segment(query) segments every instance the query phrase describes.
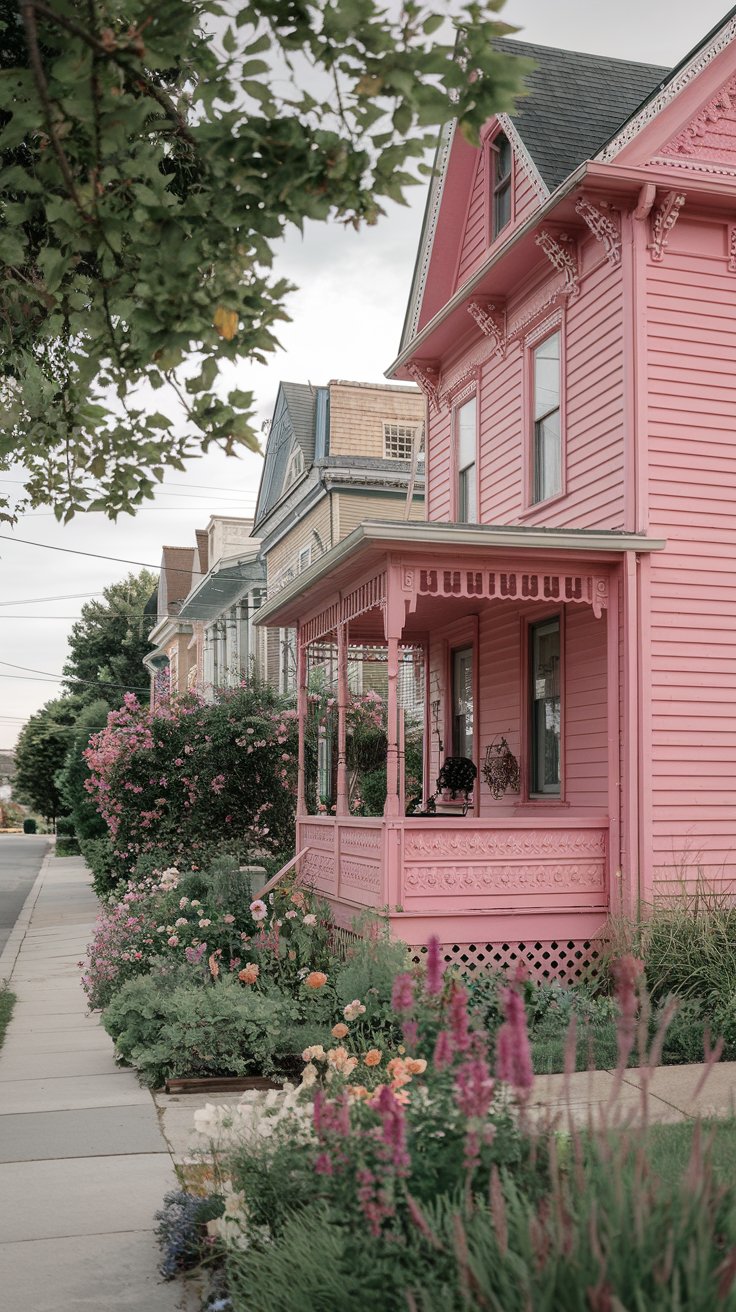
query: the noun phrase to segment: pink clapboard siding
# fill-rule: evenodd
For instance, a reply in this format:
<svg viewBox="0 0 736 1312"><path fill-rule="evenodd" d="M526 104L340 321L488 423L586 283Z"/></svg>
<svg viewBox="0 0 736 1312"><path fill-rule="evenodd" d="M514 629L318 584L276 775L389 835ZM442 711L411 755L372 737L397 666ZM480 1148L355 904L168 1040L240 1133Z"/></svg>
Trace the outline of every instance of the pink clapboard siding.
<svg viewBox="0 0 736 1312"><path fill-rule="evenodd" d="M565 615L564 680L564 750L565 800L578 814L605 815L608 808L606 636L607 617L596 619L591 609L569 606ZM534 622L558 613L560 608L500 603L487 606L479 616L477 653L478 675L478 764L482 767L487 748L495 737L505 736L524 771L528 771L528 753L522 739L522 707L523 671L527 659L522 620ZM430 643L430 705L440 699L440 731L446 738L444 716L448 652L454 646L464 646L470 640L467 631L453 637L452 631L435 636ZM494 801L484 782L480 784L480 816L494 817L517 814L519 798L511 794ZM441 763L431 711L430 778L432 788ZM559 811L558 801L543 809L551 814ZM451 754L451 741L445 740L444 757Z"/></svg>
<svg viewBox="0 0 736 1312"><path fill-rule="evenodd" d="M524 501L528 486L525 464L530 464L530 385L531 349L522 338L514 341L503 358L492 357L482 366L479 385L480 522L510 524L528 520L552 526L619 528L624 516L623 447L624 378L623 325L623 287L621 270L603 260L597 243L583 242L581 256L583 272L580 295L568 304L561 316L565 358L564 426L565 430L566 495L545 505L531 506ZM451 406L430 417L430 450L427 505L429 519L444 520L452 516ZM530 305L544 300L545 288L555 285L552 275L509 304L510 323L523 319ZM553 308L549 316L550 331L557 325Z"/></svg>
<svg viewBox="0 0 736 1312"><path fill-rule="evenodd" d="M479 149L474 179L470 195L466 220L460 248L456 283L459 285L472 270L486 251L488 243L488 210L486 200L487 173L483 149Z"/></svg>
<svg viewBox="0 0 736 1312"><path fill-rule="evenodd" d="M682 217L662 263L647 261L649 510L650 532L668 537L667 552L651 562L648 591L650 622L652 872L655 894L683 872L693 880L699 866L712 881L736 879L736 563L734 415L736 411L736 277L727 268L725 224L688 221Z"/></svg>
<svg viewBox="0 0 736 1312"><path fill-rule="evenodd" d="M459 253L456 280L456 286L460 286L475 268L487 252L489 244L489 184L486 150L479 150L477 163L469 198L464 228ZM540 205L540 196L527 171L520 166L519 161L515 158L513 169L512 192L512 221L503 232L504 239Z"/></svg>

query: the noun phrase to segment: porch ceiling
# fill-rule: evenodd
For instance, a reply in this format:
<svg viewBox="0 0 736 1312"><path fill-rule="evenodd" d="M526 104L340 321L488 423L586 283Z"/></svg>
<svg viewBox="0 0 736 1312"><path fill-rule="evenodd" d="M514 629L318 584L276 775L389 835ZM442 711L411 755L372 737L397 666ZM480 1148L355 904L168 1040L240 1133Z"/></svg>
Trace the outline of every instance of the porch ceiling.
<svg viewBox="0 0 736 1312"><path fill-rule="evenodd" d="M409 557L426 561L427 567L506 566L520 570L527 569L534 563L548 568L575 566L578 570L588 566L610 566L626 552L648 552L665 548L665 540L607 530L583 530L513 526L485 526L429 522L394 522L366 521L260 608L255 623L271 627L290 627L338 597L342 592L355 589L356 581ZM437 625L439 608L448 611L449 619L469 610L468 598L432 597L431 624ZM351 639L377 637L376 610L366 606L367 612L351 620ZM424 605L409 617L404 634L425 632L430 613Z"/></svg>

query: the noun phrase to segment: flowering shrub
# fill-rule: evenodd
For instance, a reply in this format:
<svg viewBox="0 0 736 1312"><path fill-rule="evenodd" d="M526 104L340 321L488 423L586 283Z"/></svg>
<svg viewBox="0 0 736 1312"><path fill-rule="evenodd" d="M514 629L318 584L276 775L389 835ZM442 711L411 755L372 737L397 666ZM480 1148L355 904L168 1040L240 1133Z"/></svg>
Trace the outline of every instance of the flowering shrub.
<svg viewBox="0 0 736 1312"><path fill-rule="evenodd" d="M141 707L133 694L126 694L122 708L109 714L106 728L91 737L85 756L90 773L85 785L107 825L113 849L125 869L130 872L140 854L164 847L172 859L196 859L224 845L243 853L261 851L281 854L292 844L296 785L296 712L268 688L250 684L242 688L216 691L214 704L192 693L162 703L153 708Z"/></svg>
<svg viewBox="0 0 736 1312"><path fill-rule="evenodd" d="M82 963L82 984L92 1008L104 1008L126 980L148 973L154 960L189 966L193 978L204 985L224 974L236 974L242 987L261 987L266 976L272 982L298 989L305 975L324 960L327 932L323 920L312 908L313 899L308 892L293 885L278 886L268 903L252 901L248 877L240 873L235 862L224 858L211 864L206 874L173 868L130 882L121 900L100 910L86 966Z"/></svg>

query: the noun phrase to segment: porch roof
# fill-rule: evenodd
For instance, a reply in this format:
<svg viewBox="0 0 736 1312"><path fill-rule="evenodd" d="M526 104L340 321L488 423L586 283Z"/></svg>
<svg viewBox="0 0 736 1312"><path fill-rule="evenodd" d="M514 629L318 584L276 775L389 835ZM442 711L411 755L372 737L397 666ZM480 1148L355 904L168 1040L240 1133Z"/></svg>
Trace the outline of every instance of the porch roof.
<svg viewBox="0 0 736 1312"><path fill-rule="evenodd" d="M613 530L570 529L523 526L492 526L418 521L392 522L367 520L264 604L256 615L255 623L271 627L291 627L331 596L355 585L356 575L364 576L375 566L383 565L389 555L397 559L402 555L427 556L430 564L450 565L478 559L480 553L490 552L498 559L514 561L522 569L532 553L552 559L605 564L627 552L648 552L665 548L666 540Z"/></svg>

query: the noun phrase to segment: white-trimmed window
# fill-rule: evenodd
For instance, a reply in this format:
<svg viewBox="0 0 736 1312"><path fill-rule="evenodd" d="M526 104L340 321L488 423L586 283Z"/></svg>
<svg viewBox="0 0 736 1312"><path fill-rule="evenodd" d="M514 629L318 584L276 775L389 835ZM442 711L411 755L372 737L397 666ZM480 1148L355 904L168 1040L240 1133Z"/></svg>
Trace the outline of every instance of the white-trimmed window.
<svg viewBox="0 0 736 1312"><path fill-rule="evenodd" d="M300 549L298 555L298 573L301 573L308 569L312 562L312 552L311 543Z"/></svg>
<svg viewBox="0 0 736 1312"><path fill-rule="evenodd" d="M478 523L477 484L477 400L474 396L455 411L455 438L457 454L457 503L456 518L458 522Z"/></svg>
<svg viewBox="0 0 736 1312"><path fill-rule="evenodd" d="M509 141L503 133L498 133L491 146L492 176L491 213L491 240L494 240L510 221L511 217L513 155Z"/></svg>
<svg viewBox="0 0 736 1312"><path fill-rule="evenodd" d="M304 457L301 447L296 446L293 450L289 459L284 485L286 489L291 486L301 475L304 471Z"/></svg>
<svg viewBox="0 0 736 1312"><path fill-rule="evenodd" d="M384 458L411 461L413 457L415 443L417 440L419 431L417 426L385 421L383 425L384 435Z"/></svg>
<svg viewBox="0 0 736 1312"><path fill-rule="evenodd" d="M561 787L561 638L559 617L530 626L530 694L531 763L530 796L560 795Z"/></svg>
<svg viewBox="0 0 736 1312"><path fill-rule="evenodd" d="M533 411L534 433L533 458L533 499L535 503L544 501L562 492L561 376L561 334L559 330L550 335L533 350Z"/></svg>

